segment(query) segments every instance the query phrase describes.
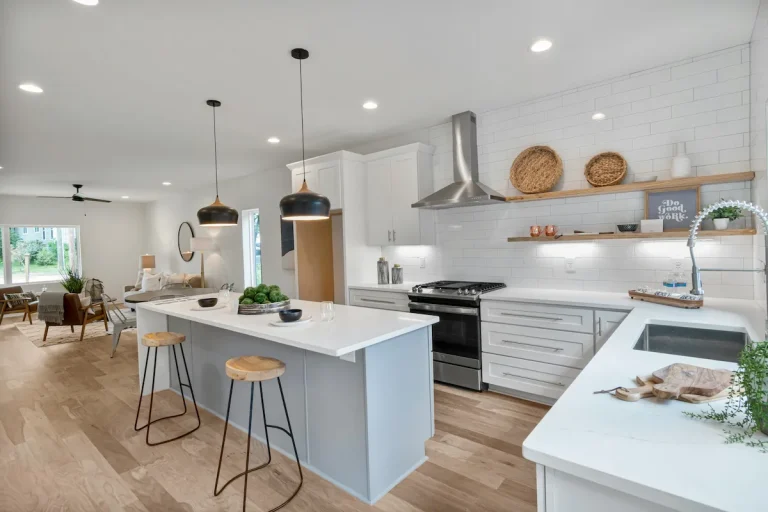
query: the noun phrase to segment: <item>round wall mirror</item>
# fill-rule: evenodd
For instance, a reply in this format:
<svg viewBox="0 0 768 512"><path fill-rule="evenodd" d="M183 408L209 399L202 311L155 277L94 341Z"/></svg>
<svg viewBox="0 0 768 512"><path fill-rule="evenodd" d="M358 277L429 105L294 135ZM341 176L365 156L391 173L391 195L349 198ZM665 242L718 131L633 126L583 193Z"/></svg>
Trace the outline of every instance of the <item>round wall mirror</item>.
<svg viewBox="0 0 768 512"><path fill-rule="evenodd" d="M183 261L188 262L192 260L194 253L191 249L191 240L194 236L194 232L190 223L186 222L182 222L179 227L177 239L179 253Z"/></svg>

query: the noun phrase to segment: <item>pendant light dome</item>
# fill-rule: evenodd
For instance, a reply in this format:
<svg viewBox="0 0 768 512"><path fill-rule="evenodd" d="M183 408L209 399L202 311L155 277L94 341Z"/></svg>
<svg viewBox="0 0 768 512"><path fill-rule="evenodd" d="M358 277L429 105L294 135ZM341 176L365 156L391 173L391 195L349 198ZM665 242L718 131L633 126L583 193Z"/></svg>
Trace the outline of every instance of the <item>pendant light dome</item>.
<svg viewBox="0 0 768 512"><path fill-rule="evenodd" d="M216 116L215 112L216 108L221 106L221 101L211 99L206 101L207 106L212 107L213 113L214 156L215 162L216 192L216 198L213 203L198 210L197 215L200 226L210 227L237 226L239 215L236 210L225 205L219 200L218 185L217 143L216 132Z"/></svg>
<svg viewBox="0 0 768 512"><path fill-rule="evenodd" d="M283 197L280 203L281 219L291 221L303 221L328 219L330 215L330 202L328 198L320 194L310 191L306 182L303 103L303 80L301 62L309 57L309 53L306 49L296 48L291 51L291 56L299 61L301 126L302 134L302 164L304 171L304 181L299 191Z"/></svg>

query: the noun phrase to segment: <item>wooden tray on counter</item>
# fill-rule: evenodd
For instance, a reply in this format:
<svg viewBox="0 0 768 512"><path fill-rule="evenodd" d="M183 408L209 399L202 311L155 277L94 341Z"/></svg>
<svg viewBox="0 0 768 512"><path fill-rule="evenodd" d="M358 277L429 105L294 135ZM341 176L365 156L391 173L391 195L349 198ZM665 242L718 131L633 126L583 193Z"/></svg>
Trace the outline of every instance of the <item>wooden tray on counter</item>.
<svg viewBox="0 0 768 512"><path fill-rule="evenodd" d="M629 296L633 299L670 306L687 309L697 309L703 307L703 299L699 300L683 300L675 298L659 296L652 294L643 293L632 290L629 291Z"/></svg>

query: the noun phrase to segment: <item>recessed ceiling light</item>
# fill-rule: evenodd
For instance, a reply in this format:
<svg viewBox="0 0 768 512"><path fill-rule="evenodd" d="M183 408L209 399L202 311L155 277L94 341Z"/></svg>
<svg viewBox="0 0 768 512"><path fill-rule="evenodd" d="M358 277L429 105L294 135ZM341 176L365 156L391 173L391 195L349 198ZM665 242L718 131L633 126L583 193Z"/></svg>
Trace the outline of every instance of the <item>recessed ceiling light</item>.
<svg viewBox="0 0 768 512"><path fill-rule="evenodd" d="M371 110L375 109L379 106L378 105L376 102L372 101L367 101L363 104L363 108Z"/></svg>
<svg viewBox="0 0 768 512"><path fill-rule="evenodd" d="M162 185L165 186L170 186L171 184L171 182L169 182L165 181L167 182L162 182Z"/></svg>
<svg viewBox="0 0 768 512"><path fill-rule="evenodd" d="M271 137L267 139L268 142L272 144L276 144L280 142L280 139L277 137Z"/></svg>
<svg viewBox="0 0 768 512"><path fill-rule="evenodd" d="M32 83L23 83L19 85L20 89L26 92L35 93L42 93L43 89L37 85Z"/></svg>
<svg viewBox="0 0 768 512"><path fill-rule="evenodd" d="M532 52L543 52L549 50L552 46L552 42L546 39L539 39L532 44L530 48Z"/></svg>
<svg viewBox="0 0 768 512"><path fill-rule="evenodd" d="M123 199L129 199L129 196L125 195L120 197Z"/></svg>
<svg viewBox="0 0 768 512"><path fill-rule="evenodd" d="M604 113L601 112L597 112L592 115L592 119L595 120L603 120L607 117L606 116Z"/></svg>
<svg viewBox="0 0 768 512"><path fill-rule="evenodd" d="M94 6L98 5L99 1L100 0L73 0L77 3L88 6Z"/></svg>

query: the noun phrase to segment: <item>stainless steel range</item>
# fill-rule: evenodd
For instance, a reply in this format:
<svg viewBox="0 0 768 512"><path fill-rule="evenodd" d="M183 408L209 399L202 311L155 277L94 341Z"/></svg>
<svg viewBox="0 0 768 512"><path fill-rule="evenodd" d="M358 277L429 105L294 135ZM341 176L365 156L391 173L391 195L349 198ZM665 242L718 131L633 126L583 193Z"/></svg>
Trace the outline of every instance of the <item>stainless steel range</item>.
<svg viewBox="0 0 768 512"><path fill-rule="evenodd" d="M410 297L409 308L411 312L439 316L440 322L432 326L434 380L476 390L482 390L481 365L480 294L505 287L504 283L489 283L465 281L437 281L413 287Z"/></svg>

